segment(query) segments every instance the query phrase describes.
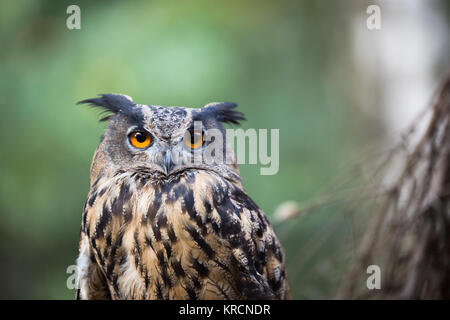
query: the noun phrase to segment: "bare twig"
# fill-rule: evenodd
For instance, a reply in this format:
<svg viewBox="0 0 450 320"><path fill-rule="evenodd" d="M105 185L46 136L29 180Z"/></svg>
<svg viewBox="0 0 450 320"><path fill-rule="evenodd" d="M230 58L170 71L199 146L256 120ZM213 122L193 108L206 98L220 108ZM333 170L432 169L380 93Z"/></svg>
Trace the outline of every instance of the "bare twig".
<svg viewBox="0 0 450 320"><path fill-rule="evenodd" d="M344 283L339 297L355 298L395 298L450 299L450 293L450 124L450 78L448 78L439 90L431 109L432 115L426 130L404 161L398 177L389 188L382 201L376 205L376 213L351 269ZM366 268L371 264L380 265L382 272L382 289L370 291L362 285L366 276ZM392 162L391 158L380 167L378 182L382 182L387 177L393 174ZM404 138L405 145L411 144L411 136L417 126L417 122Z"/></svg>

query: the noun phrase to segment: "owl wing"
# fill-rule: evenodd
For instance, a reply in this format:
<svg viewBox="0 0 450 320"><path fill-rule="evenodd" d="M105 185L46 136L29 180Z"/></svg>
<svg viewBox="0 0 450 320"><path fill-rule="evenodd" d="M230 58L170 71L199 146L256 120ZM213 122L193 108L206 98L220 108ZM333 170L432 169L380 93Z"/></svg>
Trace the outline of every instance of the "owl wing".
<svg viewBox="0 0 450 320"><path fill-rule="evenodd" d="M81 232L79 247L79 256L77 260L77 279L76 300L107 300L112 299L108 287L107 282L102 270L97 263L87 236L84 232Z"/></svg>
<svg viewBox="0 0 450 320"><path fill-rule="evenodd" d="M266 216L240 186L229 185L221 193L220 186L213 197L213 210L212 217L217 216L216 222L220 225L216 231L225 240L225 245L231 253L229 264L234 273L232 277L233 285L240 294L239 299L286 299L290 297L284 262L284 252Z"/></svg>

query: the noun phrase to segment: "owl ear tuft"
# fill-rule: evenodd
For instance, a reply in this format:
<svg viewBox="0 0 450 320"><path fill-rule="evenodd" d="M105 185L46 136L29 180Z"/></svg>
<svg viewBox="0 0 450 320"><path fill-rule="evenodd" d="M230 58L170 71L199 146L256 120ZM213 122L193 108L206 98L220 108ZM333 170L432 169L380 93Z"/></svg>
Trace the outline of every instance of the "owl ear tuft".
<svg viewBox="0 0 450 320"><path fill-rule="evenodd" d="M133 114L136 104L131 97L121 94L102 94L97 98L85 99L76 103L79 104L89 104L90 106L102 108L104 111L114 113L112 114L122 113L128 115ZM111 115L108 115L99 121L105 121L110 119Z"/></svg>
<svg viewBox="0 0 450 320"><path fill-rule="evenodd" d="M241 111L232 110L237 107L237 104L232 102L213 102L208 104L204 108L204 110L213 114L218 121L225 123L239 124L241 120L242 121L246 120L244 115Z"/></svg>

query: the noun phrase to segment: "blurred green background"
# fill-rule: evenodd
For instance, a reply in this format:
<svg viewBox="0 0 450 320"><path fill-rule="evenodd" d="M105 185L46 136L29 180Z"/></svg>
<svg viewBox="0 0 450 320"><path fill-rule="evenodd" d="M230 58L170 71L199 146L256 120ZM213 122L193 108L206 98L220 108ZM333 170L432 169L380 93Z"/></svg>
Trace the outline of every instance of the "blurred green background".
<svg viewBox="0 0 450 320"><path fill-rule="evenodd" d="M204 1L121 2L117 1L0 1L0 147L0 298L53 299L73 299L74 291L66 288L67 267L75 263L82 208L88 190L90 161L105 126L99 119L98 111L75 105L77 101L110 92L129 94L137 103L199 107L211 101L236 101L247 118L243 128L280 128L280 171L274 176L260 176L259 166L245 165L241 167L244 186L251 197L270 216L279 204L289 199L302 203L316 197L353 152L367 142L378 125L357 108L349 91L358 91L359 79L348 56L351 38L349 26L355 13L365 17L366 4L362 1ZM332 298L336 292L352 246L352 220L332 206L304 218L275 224L276 231L286 250L288 271L293 297L299 299ZM81 7L81 30L68 30L66 9L72 3Z"/></svg>

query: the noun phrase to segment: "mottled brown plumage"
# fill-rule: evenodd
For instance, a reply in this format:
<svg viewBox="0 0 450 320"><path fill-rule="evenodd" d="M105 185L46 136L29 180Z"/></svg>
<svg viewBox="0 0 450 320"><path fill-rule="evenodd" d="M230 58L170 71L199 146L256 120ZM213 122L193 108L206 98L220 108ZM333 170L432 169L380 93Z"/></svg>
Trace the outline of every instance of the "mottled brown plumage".
<svg viewBox="0 0 450 320"><path fill-rule="evenodd" d="M167 171L167 148L175 149L194 120L201 119L206 130L216 127L223 131L220 122L236 122L244 117L233 109L234 104L212 104L200 109L156 107L136 104L128 97L120 95L104 95L99 98L84 101L103 108L113 113L108 119L109 126L95 154L91 168L91 183L83 214L79 247L79 289L76 296L81 299L284 299L290 297L286 276L283 251L266 216L243 190L237 165L230 150L224 151L226 163L186 165L178 164ZM136 150L125 143L129 128L143 128L152 134L153 144L145 150Z"/></svg>

